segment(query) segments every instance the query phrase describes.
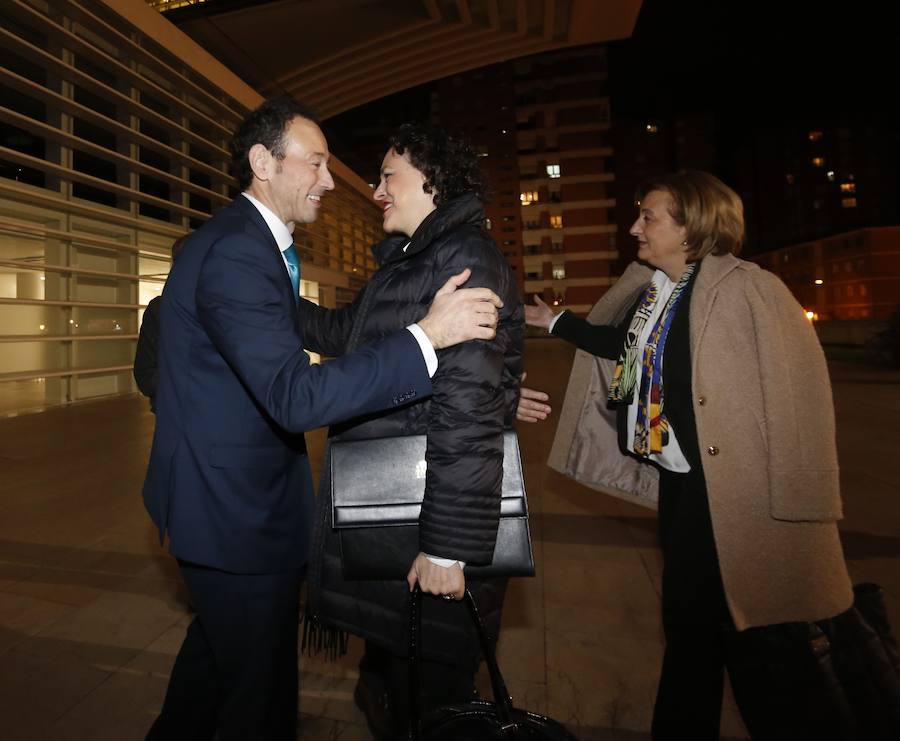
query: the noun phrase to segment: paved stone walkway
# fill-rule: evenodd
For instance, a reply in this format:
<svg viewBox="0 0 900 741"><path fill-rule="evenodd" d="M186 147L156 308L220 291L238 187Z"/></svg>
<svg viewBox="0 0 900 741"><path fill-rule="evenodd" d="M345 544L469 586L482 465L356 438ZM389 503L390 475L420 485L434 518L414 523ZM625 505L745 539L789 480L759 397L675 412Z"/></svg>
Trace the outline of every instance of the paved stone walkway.
<svg viewBox="0 0 900 741"><path fill-rule="evenodd" d="M141 503L140 490L154 422L143 399L130 396L0 420L0 737L7 741L126 741L142 739L160 706L172 662L190 617L173 560L160 548ZM660 560L656 544L654 515L575 485L544 466L556 421L521 428L538 576L513 582L509 590L500 645L500 661L517 704L562 719L583 741L646 739L662 648L659 608ZM900 490L892 464L900 453L900 375L847 364L832 365L846 513L841 532L854 581L875 581L886 587L893 625L900 627ZM302 658L301 739L368 739L369 735L352 699L360 646L353 641L349 655L335 664ZM526 357L529 382L562 401L572 350L556 340L529 340ZM747 737L729 699L722 721L725 736ZM321 457L323 433L310 435L312 458Z"/></svg>

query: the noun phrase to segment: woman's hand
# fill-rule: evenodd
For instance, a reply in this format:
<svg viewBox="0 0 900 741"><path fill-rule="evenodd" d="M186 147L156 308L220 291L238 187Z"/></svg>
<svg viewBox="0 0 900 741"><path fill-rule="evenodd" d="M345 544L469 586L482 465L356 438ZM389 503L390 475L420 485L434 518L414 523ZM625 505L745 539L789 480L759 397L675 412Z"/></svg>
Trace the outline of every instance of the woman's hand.
<svg viewBox="0 0 900 741"><path fill-rule="evenodd" d="M539 327L549 330L550 323L554 316L553 312L550 308L539 296L534 295L535 306L525 305L525 319L526 323L532 326Z"/></svg>
<svg viewBox="0 0 900 741"><path fill-rule="evenodd" d="M544 402L549 401L549 395L543 392L521 386L518 404L516 412L516 417L518 421L532 423L546 419L552 410L550 406ZM527 373L523 373L521 377L521 382L524 383Z"/></svg>
<svg viewBox="0 0 900 741"><path fill-rule="evenodd" d="M424 553L420 552L414 561L408 574L407 581L411 592L417 582L422 592L451 599L459 600L463 598L465 591L465 578L463 570L458 563L448 567L441 566L430 561Z"/></svg>

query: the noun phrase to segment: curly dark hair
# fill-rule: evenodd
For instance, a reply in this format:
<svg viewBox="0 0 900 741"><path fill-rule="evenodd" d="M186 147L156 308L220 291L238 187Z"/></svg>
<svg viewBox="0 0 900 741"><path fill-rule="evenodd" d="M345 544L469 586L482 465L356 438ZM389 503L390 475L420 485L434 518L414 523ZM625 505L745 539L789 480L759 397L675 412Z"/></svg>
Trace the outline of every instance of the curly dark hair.
<svg viewBox="0 0 900 741"><path fill-rule="evenodd" d="M476 154L467 140L461 135L423 124L408 123L402 125L389 139L390 146L400 155L407 153L413 166L425 176L423 188L426 193L434 193L434 201L437 206L466 193L472 193L480 202L485 202L487 195L487 181Z"/></svg>
<svg viewBox="0 0 900 741"><path fill-rule="evenodd" d="M255 144L260 143L268 149L276 159L281 160L285 158L284 143L284 133L289 124L296 117L304 118L318 125L318 119L309 107L287 96L278 96L267 100L248 115L238 127L231 141L232 165L232 175L236 178L240 190L246 190L252 182L253 175L249 160L249 151Z"/></svg>

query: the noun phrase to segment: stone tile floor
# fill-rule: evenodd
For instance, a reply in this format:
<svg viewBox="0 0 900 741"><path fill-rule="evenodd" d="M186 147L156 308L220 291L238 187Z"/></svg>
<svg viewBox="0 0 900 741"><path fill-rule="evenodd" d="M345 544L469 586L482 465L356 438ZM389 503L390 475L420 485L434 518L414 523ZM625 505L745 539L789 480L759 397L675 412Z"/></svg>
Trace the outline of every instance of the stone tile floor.
<svg viewBox="0 0 900 741"><path fill-rule="evenodd" d="M0 737L7 741L128 741L142 738L160 706L172 662L190 617L173 560L161 549L140 501L140 489L154 423L145 401L135 396L82 404L0 420ZM659 609L660 559L656 546L654 514L575 485L544 466L555 426L555 420L520 428L539 575L510 584L498 656L517 704L562 719L583 741L646 739L662 649ZM900 486L890 464L900 450L900 430L888 421L900 411L900 375L848 364L832 364L846 513L841 533L854 581L876 581L886 588L893 625L900 625ZM369 739L362 716L351 701L360 646L352 641L349 655L335 663L301 657L301 739ZM573 352L556 340L529 340L525 359L531 385L547 390L561 403ZM724 736L747 738L730 697L723 716ZM318 465L325 435L320 431L310 435L311 455Z"/></svg>

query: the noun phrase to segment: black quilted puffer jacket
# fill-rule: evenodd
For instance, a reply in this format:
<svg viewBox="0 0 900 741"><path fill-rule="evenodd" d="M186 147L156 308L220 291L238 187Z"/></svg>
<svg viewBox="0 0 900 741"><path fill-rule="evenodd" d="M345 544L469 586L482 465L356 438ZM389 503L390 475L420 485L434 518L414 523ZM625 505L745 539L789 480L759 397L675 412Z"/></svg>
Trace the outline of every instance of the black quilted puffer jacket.
<svg viewBox="0 0 900 741"><path fill-rule="evenodd" d="M504 302L495 340L472 341L438 351L439 366L433 380L433 396L399 409L351 421L332 428L331 439L366 439L427 433L426 491L420 518L420 549L431 555L461 560L473 565L491 562L498 525L503 458L502 432L514 422L522 364L524 311L514 276L494 241L482 230L483 208L475 197L466 194L439 207L424 220L411 238L394 234L372 248L381 267L348 308L330 311L302 301L301 314L305 347L328 356L339 356L423 318L437 290L453 275L468 267L473 273L465 287L490 287ZM339 541L330 526L330 486L327 464L324 468L316 535L309 576L310 590L308 609L319 621L367 638L400 655L406 652L407 587L405 582L345 581L341 575ZM462 604L427 598L423 610L425 654L457 663L474 660L478 653ZM497 634L505 580L468 580L490 631Z"/></svg>

